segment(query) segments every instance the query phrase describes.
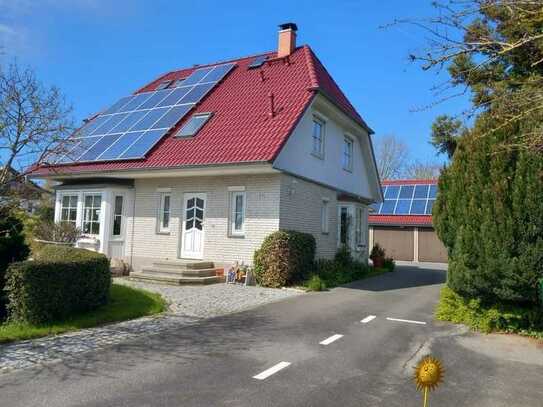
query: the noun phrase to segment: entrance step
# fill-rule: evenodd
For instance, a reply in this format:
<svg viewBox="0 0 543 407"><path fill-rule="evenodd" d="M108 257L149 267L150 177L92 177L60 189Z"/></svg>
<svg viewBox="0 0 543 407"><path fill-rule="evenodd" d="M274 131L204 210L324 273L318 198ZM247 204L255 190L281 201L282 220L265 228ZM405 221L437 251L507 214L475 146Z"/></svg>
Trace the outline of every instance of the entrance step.
<svg viewBox="0 0 543 407"><path fill-rule="evenodd" d="M140 271L130 273L129 278L135 280L177 285L186 284L210 284L224 282L224 277L216 275L216 270L213 262L205 261L173 260L155 260L150 267L145 267Z"/></svg>
<svg viewBox="0 0 543 407"><path fill-rule="evenodd" d="M156 268L165 269L163 268L182 270L192 270L209 269L214 268L214 263L207 261L196 261L174 260L158 260L154 261L152 265Z"/></svg>
<svg viewBox="0 0 543 407"><path fill-rule="evenodd" d="M129 279L137 281L141 281L157 283L179 285L189 284L200 285L204 285L217 283L225 281L220 277L214 276L200 277L184 276L180 275L166 274L153 273L139 272L134 272L130 274Z"/></svg>
<svg viewBox="0 0 543 407"><path fill-rule="evenodd" d="M216 274L215 268L201 269L184 269L168 268L163 266L159 267L155 265L152 267L143 268L142 272L149 274L160 274L176 276L199 277L204 277L215 276Z"/></svg>

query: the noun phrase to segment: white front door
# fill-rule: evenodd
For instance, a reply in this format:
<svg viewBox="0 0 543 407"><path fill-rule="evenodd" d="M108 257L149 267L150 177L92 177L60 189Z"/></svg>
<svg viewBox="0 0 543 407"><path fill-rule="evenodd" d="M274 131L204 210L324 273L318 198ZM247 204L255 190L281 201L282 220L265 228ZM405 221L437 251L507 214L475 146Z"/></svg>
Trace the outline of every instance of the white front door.
<svg viewBox="0 0 543 407"><path fill-rule="evenodd" d="M204 218L206 199L206 194L202 193L185 193L183 208L184 208L182 232L182 245L181 258L202 259L203 257L204 239Z"/></svg>

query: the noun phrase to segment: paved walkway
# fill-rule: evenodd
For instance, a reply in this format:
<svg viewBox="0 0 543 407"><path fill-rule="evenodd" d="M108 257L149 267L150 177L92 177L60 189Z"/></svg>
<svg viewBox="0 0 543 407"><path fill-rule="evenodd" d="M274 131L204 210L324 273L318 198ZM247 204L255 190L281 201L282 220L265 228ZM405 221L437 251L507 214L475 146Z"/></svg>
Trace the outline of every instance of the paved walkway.
<svg viewBox="0 0 543 407"><path fill-rule="evenodd" d="M40 364L55 362L75 357L83 353L139 339L144 335L153 335L191 325L203 319L237 312L300 294L298 291L271 289L259 287L248 287L237 285L218 284L200 287L186 286L169 286L135 282L115 278L115 283L125 284L160 293L170 304L169 313L157 316L138 319L46 338L26 341L10 344L0 345L0 373L27 368Z"/></svg>

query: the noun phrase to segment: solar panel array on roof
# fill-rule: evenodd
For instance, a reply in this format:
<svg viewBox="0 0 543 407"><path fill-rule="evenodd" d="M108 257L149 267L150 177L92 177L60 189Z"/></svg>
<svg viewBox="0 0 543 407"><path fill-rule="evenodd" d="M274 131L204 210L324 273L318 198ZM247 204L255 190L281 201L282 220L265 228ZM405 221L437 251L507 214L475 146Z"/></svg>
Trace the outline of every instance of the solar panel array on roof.
<svg viewBox="0 0 543 407"><path fill-rule="evenodd" d="M230 63L197 69L175 88L159 89L154 91L141 93L122 98L108 109L84 125L74 136L67 147L68 152L56 162L61 163L138 159L144 157L151 148L174 126L233 68L234 64Z"/></svg>
<svg viewBox="0 0 543 407"><path fill-rule="evenodd" d="M386 215L431 215L433 205L435 201L437 192L437 184L410 184L408 185L393 185L383 186L383 190L384 202L372 205L375 214Z"/></svg>

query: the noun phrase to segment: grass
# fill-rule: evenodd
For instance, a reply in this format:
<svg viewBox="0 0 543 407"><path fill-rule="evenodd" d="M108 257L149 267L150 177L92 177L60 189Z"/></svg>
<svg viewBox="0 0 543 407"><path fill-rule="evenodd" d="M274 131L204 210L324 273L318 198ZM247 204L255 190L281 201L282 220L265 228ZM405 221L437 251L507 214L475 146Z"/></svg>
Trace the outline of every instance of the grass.
<svg viewBox="0 0 543 407"><path fill-rule="evenodd" d="M0 343L36 338L63 333L136 318L160 313L166 310L167 306L166 301L158 294L143 290L117 284L113 284L110 292L111 296L108 304L93 311L79 316L62 321L45 325L35 325L16 323L5 323L0 326Z"/></svg>
<svg viewBox="0 0 543 407"><path fill-rule="evenodd" d="M468 326L473 330L488 333L494 332L513 333L536 338L543 339L543 310L534 307L530 308L512 304L484 304L480 299L470 299L464 298L446 286L441 290L440 299L435 313L438 320L464 324Z"/></svg>

